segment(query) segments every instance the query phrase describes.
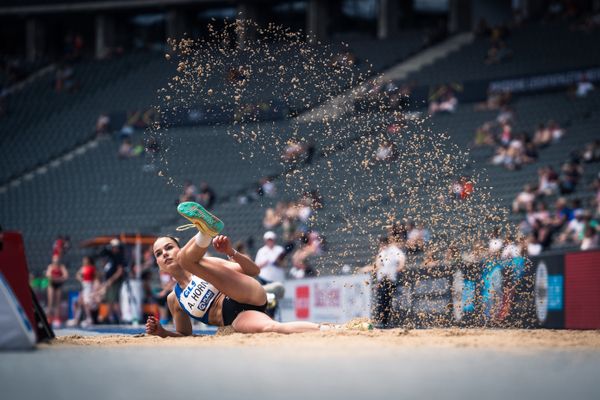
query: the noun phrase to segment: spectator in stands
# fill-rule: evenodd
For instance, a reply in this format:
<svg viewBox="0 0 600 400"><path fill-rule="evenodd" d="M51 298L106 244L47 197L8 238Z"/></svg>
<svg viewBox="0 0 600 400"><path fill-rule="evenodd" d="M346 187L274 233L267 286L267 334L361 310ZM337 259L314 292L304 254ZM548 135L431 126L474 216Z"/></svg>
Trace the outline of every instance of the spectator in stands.
<svg viewBox="0 0 600 400"><path fill-rule="evenodd" d="M442 262L438 258L437 252L436 249L430 247L425 250L425 252L423 260L421 264L422 267L428 269L434 269L439 267L442 266Z"/></svg>
<svg viewBox="0 0 600 400"><path fill-rule="evenodd" d="M197 187L189 180L186 180L184 184L184 189L182 194L180 195L179 200L180 203L184 202L195 201L196 201L198 193Z"/></svg>
<svg viewBox="0 0 600 400"><path fill-rule="evenodd" d="M600 215L600 176L599 176L594 179L594 180L590 186L595 192L593 203L594 205L595 203L596 211L596 215Z"/></svg>
<svg viewBox="0 0 600 400"><path fill-rule="evenodd" d="M379 244L379 251L372 265L360 269L361 272L373 272L375 280L374 290L376 299L374 304L373 317L376 327L382 329L394 328L394 314L392 308L392 302L396 289L398 276L405 268L406 256L402 250L395 244L390 242L388 236L380 237Z"/></svg>
<svg viewBox="0 0 600 400"><path fill-rule="evenodd" d="M454 113L458 105L458 100L454 94L451 88L447 86L443 86L432 98L429 105L429 114L433 115L434 114L439 112Z"/></svg>
<svg viewBox="0 0 600 400"><path fill-rule="evenodd" d="M511 142L513 138L512 133L512 127L510 123L508 122L502 122L504 123L500 123L501 128L500 139L500 144L505 147L508 147Z"/></svg>
<svg viewBox="0 0 600 400"><path fill-rule="evenodd" d="M583 74L580 80L577 84L575 92L575 94L578 98L582 98L587 97L589 93L593 91L595 88L593 84L589 81L587 75Z"/></svg>
<svg viewBox="0 0 600 400"><path fill-rule="evenodd" d="M65 282L68 278L68 272L64 264L60 260L60 256L56 255L52 255L52 263L48 265L46 272L46 276L49 280L47 292L48 316L53 326L59 328L62 324L60 312L61 310L62 292L62 288Z"/></svg>
<svg viewBox="0 0 600 400"><path fill-rule="evenodd" d="M552 120L551 119L548 123L548 128L550 135L552 143L555 143L560 141L564 135L564 131L556 121Z"/></svg>
<svg viewBox="0 0 600 400"><path fill-rule="evenodd" d="M585 163L591 163L600 161L600 140L596 140L592 142L587 144L586 144L581 156Z"/></svg>
<svg viewBox="0 0 600 400"><path fill-rule="evenodd" d="M537 128L534 134L533 142L537 147L542 148L548 146L553 140L552 136L552 132L542 123L540 123Z"/></svg>
<svg viewBox="0 0 600 400"><path fill-rule="evenodd" d="M528 184L524 186L522 191L517 195L512 204L512 209L515 214L521 211L531 211L534 202L536 198L535 190L532 185Z"/></svg>
<svg viewBox="0 0 600 400"><path fill-rule="evenodd" d="M108 307L108 313L107 320L115 323L119 323L121 318L120 306L119 302L121 286L125 276L125 260L124 253L119 240L115 238L110 241L109 249L102 254L107 257L107 262L104 267L104 288L106 292L105 297L105 301ZM99 322L106 322L104 319Z"/></svg>
<svg viewBox="0 0 600 400"><path fill-rule="evenodd" d="M207 182L203 181L200 184L200 190L197 196L197 202L207 209L211 209L216 201L216 194L213 189L209 186Z"/></svg>
<svg viewBox="0 0 600 400"><path fill-rule="evenodd" d="M583 250L587 250L596 249L600 247L599 234L598 236L597 224L595 228L591 224L587 224L584 230L583 239L582 238L580 249Z"/></svg>
<svg viewBox="0 0 600 400"><path fill-rule="evenodd" d="M153 136L150 136L147 141L146 144L146 152L150 154L158 154L160 151L160 144L158 140Z"/></svg>
<svg viewBox="0 0 600 400"><path fill-rule="evenodd" d="M429 232L422 223L415 225L415 222L410 221L407 226L408 231L407 235L407 239L406 246L409 251L422 251L429 240L430 236Z"/></svg>
<svg viewBox="0 0 600 400"><path fill-rule="evenodd" d="M110 124L111 120L108 114L106 113L101 113L96 122L96 134L97 136L101 136L106 135L110 133Z"/></svg>
<svg viewBox="0 0 600 400"><path fill-rule="evenodd" d="M295 162L300 161L301 157L306 153L306 147L301 143L297 141L290 139L287 143L282 156L283 160L287 162Z"/></svg>
<svg viewBox="0 0 600 400"><path fill-rule="evenodd" d="M492 231L491 237L488 243L487 252L491 257L499 257L501 252L504 245L504 241L501 237L500 233L500 229L497 228Z"/></svg>
<svg viewBox="0 0 600 400"><path fill-rule="evenodd" d="M263 219L263 227L268 230L272 230L281 224L282 220L281 213L277 212L275 208L270 207L266 209L264 218ZM281 204L281 202L277 205Z"/></svg>
<svg viewBox="0 0 600 400"><path fill-rule="evenodd" d="M558 238L558 242L563 244L572 243L579 243L579 238L583 236L584 230L585 228L584 211L580 209L574 211L574 217L566 226L560 234Z"/></svg>
<svg viewBox="0 0 600 400"><path fill-rule="evenodd" d="M259 185L259 195L263 195L267 197L271 198L275 197L277 193L275 184L267 177L265 177L260 180Z"/></svg>
<svg viewBox="0 0 600 400"><path fill-rule="evenodd" d="M375 153L375 159L378 161L389 161L394 159L395 155L395 149L394 145L391 141L387 140L383 140L380 144L378 148Z"/></svg>
<svg viewBox="0 0 600 400"><path fill-rule="evenodd" d="M276 239L277 237L275 233L271 231L267 231L263 236L263 238L265 245L258 250L255 260L256 265L260 268L259 278L268 283L273 282L281 282L285 280L285 273L283 267L278 264L280 256L285 252L284 248L276 244Z"/></svg>
<svg viewBox="0 0 600 400"><path fill-rule="evenodd" d="M538 241L536 235L532 233L532 234L528 235L527 238L526 242L527 250L527 255L531 256L535 256L539 255L542 251L542 247L540 243Z"/></svg>
<svg viewBox="0 0 600 400"><path fill-rule="evenodd" d="M561 194L569 194L574 192L578 183L580 179L583 174L583 167L578 163L573 160L570 160L563 164L561 168L561 172L560 181L559 185Z"/></svg>
<svg viewBox="0 0 600 400"><path fill-rule="evenodd" d="M496 118L497 123L501 125L506 124L507 124L512 128L512 124L514 123L515 119L515 112L513 108L509 105L507 104L503 104L500 108L500 110Z"/></svg>
<svg viewBox="0 0 600 400"><path fill-rule="evenodd" d="M119 159L129 158L133 156L133 146L131 140L132 139L126 138L124 139L123 139L119 147L118 154Z"/></svg>
<svg viewBox="0 0 600 400"><path fill-rule="evenodd" d="M494 146L495 142L494 135L492 131L492 126L491 122L486 122L478 128L475 135L474 144L476 147L485 146Z"/></svg>
<svg viewBox="0 0 600 400"><path fill-rule="evenodd" d="M540 195L550 196L554 194L558 191L559 187L559 176L551 166L546 166L538 169L538 188L537 192L539 196Z"/></svg>
<svg viewBox="0 0 600 400"><path fill-rule="evenodd" d="M308 264L307 259L312 256L320 255L322 253L321 249L322 242L318 233L314 231L302 236L301 240L302 246L293 253L291 258L292 262L292 267L290 270L290 275L297 279L314 276L316 275L316 271Z"/></svg>

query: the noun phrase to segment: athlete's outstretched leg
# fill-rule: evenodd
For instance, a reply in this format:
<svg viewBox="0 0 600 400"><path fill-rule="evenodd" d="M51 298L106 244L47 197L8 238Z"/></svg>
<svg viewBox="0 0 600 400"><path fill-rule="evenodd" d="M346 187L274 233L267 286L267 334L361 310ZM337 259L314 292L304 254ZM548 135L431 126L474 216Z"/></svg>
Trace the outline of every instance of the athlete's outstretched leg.
<svg viewBox="0 0 600 400"><path fill-rule="evenodd" d="M266 293L260 284L254 279L246 275L231 269L218 263L200 262L204 256L208 247L211 243L213 238L223 229L223 223L197 203L188 202L178 205L178 212L192 222L199 231L197 235L189 241L179 252L177 256L177 261L181 267L195 275L213 284L217 289L237 302L255 305L262 305L266 303Z"/></svg>
<svg viewBox="0 0 600 400"><path fill-rule="evenodd" d="M260 333L271 332L285 334L319 331L320 329L320 325L312 322L300 321L281 323L272 319L267 315L258 311L247 310L239 314L233 322L232 326L236 332L243 333Z"/></svg>
<svg viewBox="0 0 600 400"><path fill-rule="evenodd" d="M266 293L258 281L251 277L216 263L212 263L202 262L202 265L195 261L186 259L186 254L180 252L177 257L177 261L181 267L195 275L213 284L217 289L237 302L242 303L260 306L266 303Z"/></svg>

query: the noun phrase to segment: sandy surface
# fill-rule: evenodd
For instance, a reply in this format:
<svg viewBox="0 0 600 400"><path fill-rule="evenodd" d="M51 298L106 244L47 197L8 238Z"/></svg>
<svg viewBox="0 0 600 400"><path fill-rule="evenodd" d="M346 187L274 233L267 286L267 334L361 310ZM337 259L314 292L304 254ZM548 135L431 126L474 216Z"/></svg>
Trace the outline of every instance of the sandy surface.
<svg viewBox="0 0 600 400"><path fill-rule="evenodd" d="M289 335L269 334L259 334L249 335L227 332L221 332L214 336L199 336L183 338L161 338L143 335L128 336L124 335L110 335L86 336L74 335L59 337L51 343L43 346L53 347L70 346L145 346L156 347L160 346L193 347L273 347L313 347L326 349L347 348L369 349L434 347L453 348L512 349L556 348L583 348L600 350L600 331L534 330L449 329L413 330L394 329L388 330L305 333Z"/></svg>
<svg viewBox="0 0 600 400"><path fill-rule="evenodd" d="M488 400L525 399L532 400L597 399L600 392L600 331L448 329L412 330L395 329L386 331L346 332L327 332L287 335L264 334L256 335L229 334L165 339L140 335L64 335L32 352L7 352L0 354L0 387L5 398L79 400L116 400L200 398L227 400L251 399L274 400L338 399L343 400L387 399L430 399L461 400L482 397Z"/></svg>

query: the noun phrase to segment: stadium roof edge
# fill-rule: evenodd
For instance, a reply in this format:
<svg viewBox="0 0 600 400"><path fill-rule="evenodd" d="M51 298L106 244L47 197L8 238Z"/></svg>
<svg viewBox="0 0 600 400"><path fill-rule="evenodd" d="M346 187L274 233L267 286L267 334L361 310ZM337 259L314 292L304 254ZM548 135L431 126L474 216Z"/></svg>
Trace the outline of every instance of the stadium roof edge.
<svg viewBox="0 0 600 400"><path fill-rule="evenodd" d="M113 10L133 8L159 7L177 5L187 5L203 3L214 3L214 0L105 0L107 1L53 4L18 6L10 6L4 7L0 6L0 16L6 15L47 14L66 12L95 11L102 10ZM231 4L238 2L234 0L223 1Z"/></svg>

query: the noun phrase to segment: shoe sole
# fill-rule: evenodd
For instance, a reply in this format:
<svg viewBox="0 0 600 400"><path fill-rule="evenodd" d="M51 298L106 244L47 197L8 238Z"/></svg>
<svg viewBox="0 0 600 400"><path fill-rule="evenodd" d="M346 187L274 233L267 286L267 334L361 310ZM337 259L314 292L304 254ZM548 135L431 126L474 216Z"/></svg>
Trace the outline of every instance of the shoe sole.
<svg viewBox="0 0 600 400"><path fill-rule="evenodd" d="M224 226L223 222L205 209L200 204L193 202L185 202L178 205L177 210L180 214L194 224L199 231L206 233L213 237L219 234L223 230Z"/></svg>

